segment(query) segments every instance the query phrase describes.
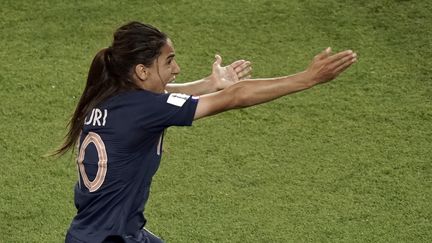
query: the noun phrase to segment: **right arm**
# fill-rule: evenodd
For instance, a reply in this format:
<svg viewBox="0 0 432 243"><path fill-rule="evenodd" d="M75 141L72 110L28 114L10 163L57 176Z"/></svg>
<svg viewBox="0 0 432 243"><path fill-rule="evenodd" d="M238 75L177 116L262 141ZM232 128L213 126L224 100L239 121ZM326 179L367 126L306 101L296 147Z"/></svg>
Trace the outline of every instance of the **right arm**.
<svg viewBox="0 0 432 243"><path fill-rule="evenodd" d="M198 119L204 117L209 116L232 109L248 107L267 102L286 95L313 87L314 85L326 82L333 79L356 61L356 54L349 50L335 54L330 56L330 48L327 49L315 57L310 65L305 71L289 76L275 78L261 79L254 79L241 81L219 92L201 96L197 108L194 119Z"/></svg>
<svg viewBox="0 0 432 243"><path fill-rule="evenodd" d="M215 55L216 60L213 64L212 72L209 76L199 80L191 82L177 84L175 83L171 83L167 84L166 89L169 93L182 93L192 95L202 95L212 93L223 89L232 85L241 80L245 79L250 78L250 74L252 69L249 61L242 60L238 60L229 65L223 67L221 66L222 60L221 56Z"/></svg>

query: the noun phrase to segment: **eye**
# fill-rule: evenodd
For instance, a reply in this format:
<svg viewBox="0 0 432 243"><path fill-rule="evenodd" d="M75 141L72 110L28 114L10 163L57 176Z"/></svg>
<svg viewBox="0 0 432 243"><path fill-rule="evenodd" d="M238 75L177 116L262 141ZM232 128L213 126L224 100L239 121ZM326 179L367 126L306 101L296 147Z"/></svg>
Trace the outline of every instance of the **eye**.
<svg viewBox="0 0 432 243"><path fill-rule="evenodd" d="M167 63L168 65L172 65L170 64L176 59L174 58L176 57L172 56L168 58Z"/></svg>

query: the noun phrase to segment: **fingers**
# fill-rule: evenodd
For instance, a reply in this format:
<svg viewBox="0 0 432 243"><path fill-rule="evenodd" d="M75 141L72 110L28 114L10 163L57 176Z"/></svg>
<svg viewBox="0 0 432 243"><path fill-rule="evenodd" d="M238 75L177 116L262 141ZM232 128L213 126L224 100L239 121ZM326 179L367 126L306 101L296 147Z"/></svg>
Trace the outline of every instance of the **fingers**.
<svg viewBox="0 0 432 243"><path fill-rule="evenodd" d="M314 79L319 83L323 83L333 79L342 72L344 71L357 61L357 54L350 50L343 51L330 56L330 49L325 49L327 50L315 57L312 63L308 69L311 73L315 73Z"/></svg>
<svg viewBox="0 0 432 243"><path fill-rule="evenodd" d="M242 71L237 74L240 80L241 79L247 79L251 77L251 74L252 68L247 68L249 69L246 69Z"/></svg>
<svg viewBox="0 0 432 243"><path fill-rule="evenodd" d="M236 61L229 65L234 69L246 62L245 60L238 60Z"/></svg>
<svg viewBox="0 0 432 243"><path fill-rule="evenodd" d="M250 78L252 70L251 63L249 61L245 61L245 62L235 68L234 69L234 70L239 78L240 79Z"/></svg>
<svg viewBox="0 0 432 243"><path fill-rule="evenodd" d="M251 69L251 62L247 61L243 61L241 64L235 67L233 65L229 65L234 69L234 72L235 70L237 74L238 73L242 71L247 69Z"/></svg>
<svg viewBox="0 0 432 243"><path fill-rule="evenodd" d="M355 56L357 56L354 52L353 58L350 59L337 67L336 68L334 72L335 72L337 76L338 75L344 71L353 64L357 61L357 57Z"/></svg>
<svg viewBox="0 0 432 243"><path fill-rule="evenodd" d="M247 68L251 66L251 62L249 61L242 60L238 60L229 65L232 68L237 72L241 72L240 71Z"/></svg>
<svg viewBox="0 0 432 243"><path fill-rule="evenodd" d="M347 51L343 51L338 53L331 56L327 59L328 63L331 63L340 62L340 60L346 57L351 56L353 55L353 51L351 50L345 50Z"/></svg>
<svg viewBox="0 0 432 243"><path fill-rule="evenodd" d="M238 60L223 68L228 68L228 70L232 70L234 72L238 79L246 79L251 77L252 67L251 68L251 63L250 61L242 60ZM220 66L222 62L222 58L218 55L215 55L216 60L215 61L213 65L216 67Z"/></svg>
<svg viewBox="0 0 432 243"><path fill-rule="evenodd" d="M351 52L350 54L340 57L342 58L337 59L330 64L329 67L331 69L335 70L334 72L338 72L336 70L339 70L339 67L344 66L347 64L351 64L356 61L357 55L358 54L354 53Z"/></svg>

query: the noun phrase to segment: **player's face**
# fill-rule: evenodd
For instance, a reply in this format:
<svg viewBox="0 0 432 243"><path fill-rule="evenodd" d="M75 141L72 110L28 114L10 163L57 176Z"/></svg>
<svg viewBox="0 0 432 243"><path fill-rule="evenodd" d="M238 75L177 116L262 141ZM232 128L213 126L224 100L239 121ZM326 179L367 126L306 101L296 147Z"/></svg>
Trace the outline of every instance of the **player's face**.
<svg viewBox="0 0 432 243"><path fill-rule="evenodd" d="M177 63L175 59L175 51L172 42L168 38L166 43L161 49L161 53L159 57L155 60L153 64L148 70L149 73L148 78L144 83L146 83L145 88L151 91L159 93L163 93L165 90L165 86L169 83L174 81L176 77L180 72L180 68Z"/></svg>

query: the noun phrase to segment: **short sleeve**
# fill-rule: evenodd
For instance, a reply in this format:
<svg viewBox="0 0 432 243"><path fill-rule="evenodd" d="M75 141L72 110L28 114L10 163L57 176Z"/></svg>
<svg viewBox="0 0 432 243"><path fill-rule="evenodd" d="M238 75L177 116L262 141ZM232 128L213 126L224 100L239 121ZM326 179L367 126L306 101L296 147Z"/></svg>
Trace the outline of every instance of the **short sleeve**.
<svg viewBox="0 0 432 243"><path fill-rule="evenodd" d="M167 93L163 94L153 94L149 97L148 95L145 100L145 104L141 104L138 113L138 122L148 128L163 129L170 126L188 126L192 125L199 98L197 97L184 94L174 93Z"/></svg>

